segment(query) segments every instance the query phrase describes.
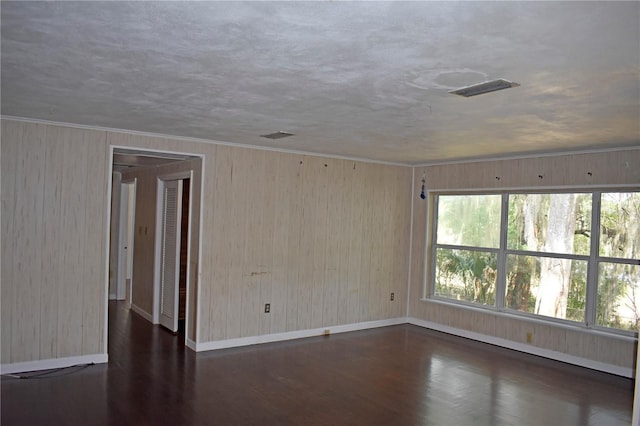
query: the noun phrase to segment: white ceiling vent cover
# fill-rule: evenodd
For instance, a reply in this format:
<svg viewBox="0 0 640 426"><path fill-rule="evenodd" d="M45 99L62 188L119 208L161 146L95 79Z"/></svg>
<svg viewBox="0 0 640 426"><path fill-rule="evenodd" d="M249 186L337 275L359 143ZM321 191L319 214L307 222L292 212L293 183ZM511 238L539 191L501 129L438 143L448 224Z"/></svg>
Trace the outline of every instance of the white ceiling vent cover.
<svg viewBox="0 0 640 426"><path fill-rule="evenodd" d="M274 133L262 135L260 136L262 137L270 139L279 139L295 135L292 133L281 131L279 131Z"/></svg>
<svg viewBox="0 0 640 426"><path fill-rule="evenodd" d="M449 91L450 93L466 97L469 97L487 93L504 89L521 86L519 84L508 80L502 79L498 79L496 80L488 81L464 87Z"/></svg>

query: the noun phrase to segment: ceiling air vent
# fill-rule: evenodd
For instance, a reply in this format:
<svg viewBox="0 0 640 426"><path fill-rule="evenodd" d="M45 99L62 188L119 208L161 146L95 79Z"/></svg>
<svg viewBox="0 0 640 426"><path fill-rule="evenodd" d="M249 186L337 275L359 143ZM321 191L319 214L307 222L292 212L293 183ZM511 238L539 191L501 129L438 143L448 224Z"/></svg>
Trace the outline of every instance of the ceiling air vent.
<svg viewBox="0 0 640 426"><path fill-rule="evenodd" d="M482 94L504 89L521 86L520 84L503 79L498 79L496 80L488 81L464 87L449 91L450 93L466 97L469 97Z"/></svg>
<svg viewBox="0 0 640 426"><path fill-rule="evenodd" d="M279 131L274 133L262 135L260 136L262 137L270 139L279 139L295 135L292 133L281 131Z"/></svg>

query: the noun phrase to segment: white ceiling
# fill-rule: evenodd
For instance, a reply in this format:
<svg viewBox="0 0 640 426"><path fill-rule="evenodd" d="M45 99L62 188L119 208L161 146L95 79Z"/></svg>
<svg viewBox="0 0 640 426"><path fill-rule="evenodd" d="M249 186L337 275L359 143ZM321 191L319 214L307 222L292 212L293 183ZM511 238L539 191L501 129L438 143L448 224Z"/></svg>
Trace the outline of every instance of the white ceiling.
<svg viewBox="0 0 640 426"><path fill-rule="evenodd" d="M629 2L69 2L1 2L1 113L5 115L345 156L415 164L452 160L640 145L640 1ZM466 99L448 93L449 89L502 77L522 86ZM272 140L259 135L285 130L296 136Z"/></svg>

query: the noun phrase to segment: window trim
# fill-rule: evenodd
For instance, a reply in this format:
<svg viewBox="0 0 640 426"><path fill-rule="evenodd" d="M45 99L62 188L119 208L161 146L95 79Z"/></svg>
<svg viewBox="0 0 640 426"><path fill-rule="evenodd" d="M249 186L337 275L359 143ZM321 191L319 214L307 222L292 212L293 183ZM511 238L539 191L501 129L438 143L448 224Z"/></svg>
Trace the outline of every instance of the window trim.
<svg viewBox="0 0 640 426"><path fill-rule="evenodd" d="M605 192L640 192L638 185L619 185L594 188L584 187L520 188L457 190L442 190L432 189L427 191L428 208L426 209L425 244L423 291L422 301L431 301L439 303L453 305L460 308L476 310L534 321L546 324L551 324L629 338L638 338L639 332L596 325L597 309L598 266L601 262L640 265L640 259L616 258L599 256L601 195ZM590 194L592 198L590 248L588 255L566 254L507 249L508 217L509 194L561 194L563 193L577 193ZM525 255L538 257L542 256L587 261L587 269L585 299L585 321L577 321L535 314L516 310L505 307L506 293L506 259L508 254ZM500 248L437 244L437 225L439 196L456 195L496 195L501 194ZM477 251L497 253L497 270L495 297L495 306L448 298L435 294L436 255L439 248Z"/></svg>
<svg viewBox="0 0 640 426"><path fill-rule="evenodd" d="M637 335L626 333L624 334L612 332L609 328L602 329L592 328L588 328L582 323L577 323L568 321L554 322L549 320L555 319L550 317L520 315L520 312L516 313L511 313L514 311L498 311L494 309L489 309L479 305L473 305L454 302L450 302L450 299L421 297L420 302L448 306L455 308L484 313L493 314L498 317L502 317L530 322L542 325L551 325L568 330L579 330L586 333L608 337L612 337L619 338L626 341L637 341Z"/></svg>

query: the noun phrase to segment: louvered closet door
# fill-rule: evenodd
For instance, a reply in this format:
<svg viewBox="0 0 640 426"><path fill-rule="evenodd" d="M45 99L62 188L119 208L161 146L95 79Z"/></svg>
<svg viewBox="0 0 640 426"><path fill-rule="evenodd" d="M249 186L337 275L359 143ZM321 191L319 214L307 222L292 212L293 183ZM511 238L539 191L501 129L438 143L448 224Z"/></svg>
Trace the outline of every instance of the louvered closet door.
<svg viewBox="0 0 640 426"><path fill-rule="evenodd" d="M160 285L160 324L175 332L178 328L178 308L180 233L182 183L180 179L170 181L164 181L162 225L161 270Z"/></svg>

